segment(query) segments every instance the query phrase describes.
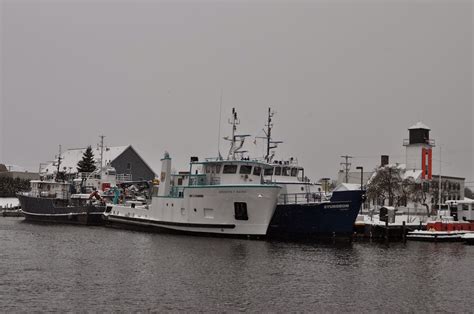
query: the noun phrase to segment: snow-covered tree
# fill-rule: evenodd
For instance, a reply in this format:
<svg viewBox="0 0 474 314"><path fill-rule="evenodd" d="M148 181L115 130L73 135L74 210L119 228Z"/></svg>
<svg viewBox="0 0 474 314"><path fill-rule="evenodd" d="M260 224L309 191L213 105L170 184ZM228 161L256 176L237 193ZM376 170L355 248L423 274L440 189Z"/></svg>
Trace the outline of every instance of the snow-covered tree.
<svg viewBox="0 0 474 314"><path fill-rule="evenodd" d="M395 200L399 199L402 193L401 188L402 184L400 169L396 167L386 166L385 167L377 169L375 174L369 181L367 187L367 195L368 199L374 201L378 204L384 204L387 199L388 201L388 205L393 207Z"/></svg>
<svg viewBox="0 0 474 314"><path fill-rule="evenodd" d="M91 146L88 146L86 150L83 155L82 160L79 161L77 165L77 171L80 172L94 172L96 169L94 158L94 154L93 154Z"/></svg>

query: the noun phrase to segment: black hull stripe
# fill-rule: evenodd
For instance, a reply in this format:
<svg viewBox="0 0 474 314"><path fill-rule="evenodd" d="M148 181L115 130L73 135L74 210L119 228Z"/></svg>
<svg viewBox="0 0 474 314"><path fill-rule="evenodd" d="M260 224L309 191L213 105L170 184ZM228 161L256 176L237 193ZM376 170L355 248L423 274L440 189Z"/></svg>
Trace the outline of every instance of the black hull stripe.
<svg viewBox="0 0 474 314"><path fill-rule="evenodd" d="M102 212L75 212L60 214L39 213L34 213L21 210L22 213L26 215L37 216L72 216L83 215L85 216L90 215L101 215L104 213Z"/></svg>
<svg viewBox="0 0 474 314"><path fill-rule="evenodd" d="M122 217L110 215L106 218L112 222L115 220L127 221L132 223L135 222L143 223L151 225L164 226L190 227L197 228L211 228L230 229L234 229L236 224L212 224L190 223L169 222L165 221L156 221L145 219L140 218Z"/></svg>

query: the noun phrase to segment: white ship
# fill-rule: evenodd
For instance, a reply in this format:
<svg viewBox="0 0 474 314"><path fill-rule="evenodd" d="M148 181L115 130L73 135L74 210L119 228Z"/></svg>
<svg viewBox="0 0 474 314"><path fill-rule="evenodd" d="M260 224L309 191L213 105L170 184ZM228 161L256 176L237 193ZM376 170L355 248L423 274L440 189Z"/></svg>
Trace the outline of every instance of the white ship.
<svg viewBox="0 0 474 314"><path fill-rule="evenodd" d="M240 151L246 135L235 135L237 115L234 110L231 122L233 126L232 136L227 139L232 143L227 160L220 158L199 162L195 156L191 158L189 172L183 172L176 174L171 174L171 159L167 152L162 160L161 178L157 195L152 198L151 204L126 206L120 205L108 207L104 216L109 224L127 224L141 227L193 233L203 233L217 235L262 236L266 235L268 227L276 208L278 196L281 188L274 184L265 184L263 175L265 170L272 166L264 162L245 160L242 156L243 151Z"/></svg>

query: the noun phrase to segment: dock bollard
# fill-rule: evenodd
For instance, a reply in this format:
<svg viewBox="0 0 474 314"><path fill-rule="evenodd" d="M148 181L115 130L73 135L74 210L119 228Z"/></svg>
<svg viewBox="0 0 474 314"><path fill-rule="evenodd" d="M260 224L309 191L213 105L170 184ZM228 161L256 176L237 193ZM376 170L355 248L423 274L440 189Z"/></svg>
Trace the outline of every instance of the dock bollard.
<svg viewBox="0 0 474 314"><path fill-rule="evenodd" d="M406 242L406 223L404 220L402 223L402 239L405 244Z"/></svg>

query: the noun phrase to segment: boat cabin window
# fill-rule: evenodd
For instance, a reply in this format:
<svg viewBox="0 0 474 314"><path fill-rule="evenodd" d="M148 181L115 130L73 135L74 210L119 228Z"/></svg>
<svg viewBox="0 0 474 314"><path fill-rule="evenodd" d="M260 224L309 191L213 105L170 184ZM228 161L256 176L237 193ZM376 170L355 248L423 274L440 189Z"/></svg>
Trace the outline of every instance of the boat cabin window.
<svg viewBox="0 0 474 314"><path fill-rule="evenodd" d="M259 167L255 166L257 167L254 168L253 175L260 176L261 174L261 169L263 168Z"/></svg>
<svg viewBox="0 0 474 314"><path fill-rule="evenodd" d="M272 176L273 174L273 168L266 168L264 171L264 175L267 176Z"/></svg>
<svg viewBox="0 0 474 314"><path fill-rule="evenodd" d="M252 166L246 165L241 165L240 168L240 172L238 173L243 174L251 174L252 170Z"/></svg>
<svg viewBox="0 0 474 314"><path fill-rule="evenodd" d="M221 165L219 164L209 164L205 166L205 173L213 173L217 174L220 173L221 167Z"/></svg>
<svg viewBox="0 0 474 314"><path fill-rule="evenodd" d="M296 177L298 174L298 168L292 168L291 171L291 175L292 177Z"/></svg>
<svg viewBox="0 0 474 314"><path fill-rule="evenodd" d="M237 171L237 167L239 166L235 165L224 165L223 169L223 173L226 174L235 174Z"/></svg>
<svg viewBox="0 0 474 314"><path fill-rule="evenodd" d="M289 176L289 170L291 170L287 167L283 167L282 170L282 175L285 176Z"/></svg>
<svg viewBox="0 0 474 314"><path fill-rule="evenodd" d="M281 175L281 167L275 167L275 176L277 176Z"/></svg>

